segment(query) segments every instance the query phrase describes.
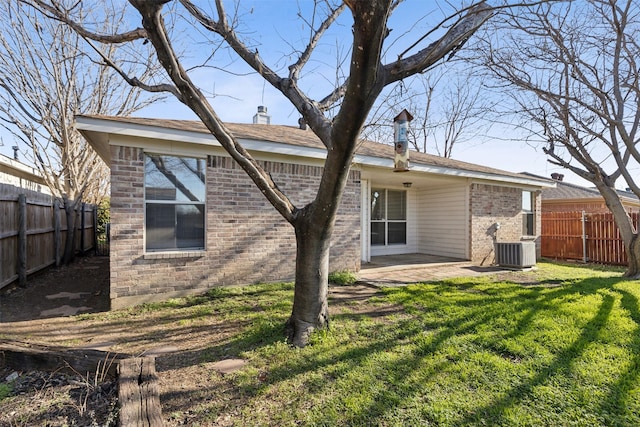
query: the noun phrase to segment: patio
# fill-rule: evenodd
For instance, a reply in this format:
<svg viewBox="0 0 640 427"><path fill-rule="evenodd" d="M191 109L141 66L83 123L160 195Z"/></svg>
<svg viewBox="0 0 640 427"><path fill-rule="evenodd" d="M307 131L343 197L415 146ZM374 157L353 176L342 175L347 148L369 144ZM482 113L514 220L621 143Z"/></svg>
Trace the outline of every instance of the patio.
<svg viewBox="0 0 640 427"><path fill-rule="evenodd" d="M360 282L379 287L402 286L412 283L428 281L435 281L449 278L469 276L478 276L506 270L496 266L489 266L481 267L473 264L469 261L435 255L421 254L403 254L399 255L380 256L372 257L370 263L362 263L361 271L357 274Z"/></svg>

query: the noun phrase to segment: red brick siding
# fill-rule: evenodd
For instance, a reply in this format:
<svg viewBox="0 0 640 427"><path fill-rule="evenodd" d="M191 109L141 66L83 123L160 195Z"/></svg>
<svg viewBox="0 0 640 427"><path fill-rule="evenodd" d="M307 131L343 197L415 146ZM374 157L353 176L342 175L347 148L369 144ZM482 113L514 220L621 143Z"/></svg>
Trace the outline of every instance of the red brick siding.
<svg viewBox="0 0 640 427"><path fill-rule="evenodd" d="M206 240L204 252L183 253L180 258L162 253L144 254L144 153L138 149L113 146L112 151L112 186L111 207L112 229L111 264L111 296L113 308L146 301L202 292L212 287L285 280L292 280L294 273L296 247L293 228L275 210L238 165L228 157L210 156L207 160ZM358 270L360 266L360 173L352 170L338 214L331 251L331 270ZM272 162L262 162L280 188L299 206L312 200L318 186L322 171L322 167Z"/></svg>

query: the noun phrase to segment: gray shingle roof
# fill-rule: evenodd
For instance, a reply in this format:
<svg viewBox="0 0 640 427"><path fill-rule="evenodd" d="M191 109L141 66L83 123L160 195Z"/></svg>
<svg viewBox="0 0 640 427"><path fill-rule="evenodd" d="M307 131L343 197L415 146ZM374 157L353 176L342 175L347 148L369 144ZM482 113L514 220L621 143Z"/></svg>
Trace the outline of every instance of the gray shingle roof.
<svg viewBox="0 0 640 427"><path fill-rule="evenodd" d="M573 200L582 199L598 199L603 200L602 196L597 189L582 186L568 182L555 180L556 184L556 188L544 188L542 195L543 199L550 200L562 200L569 199ZM622 198L637 202L638 200L634 193L627 191L617 190L618 195ZM543 178L539 176L525 172L522 174L524 175L537 178Z"/></svg>
<svg viewBox="0 0 640 427"><path fill-rule="evenodd" d="M556 188L551 188L543 190L543 197L546 199L581 199L602 198L598 190L577 185L565 182L556 182Z"/></svg>
<svg viewBox="0 0 640 427"><path fill-rule="evenodd" d="M324 146L316 135L310 130L303 130L293 126L280 125L225 123L228 128L237 138L282 143L303 147L324 149ZM530 175L516 173L428 154L411 151L410 156L410 164L418 164L475 172L497 175L505 177L532 179ZM127 124L138 125L192 132L211 134L202 122L198 121L141 118L135 117L116 117L110 116L89 115L80 117L94 118L121 124ZM394 155L394 149L392 145L363 140L359 145L357 151L358 155L392 159ZM534 180L547 184L553 180L541 177L534 177Z"/></svg>

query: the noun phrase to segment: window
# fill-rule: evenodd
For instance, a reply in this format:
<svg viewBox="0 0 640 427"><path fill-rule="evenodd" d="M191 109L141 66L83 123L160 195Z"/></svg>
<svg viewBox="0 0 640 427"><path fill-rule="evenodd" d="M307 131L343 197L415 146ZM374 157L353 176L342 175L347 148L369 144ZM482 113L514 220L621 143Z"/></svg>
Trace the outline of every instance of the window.
<svg viewBox="0 0 640 427"><path fill-rule="evenodd" d="M522 191L522 203L523 225L523 235L528 236L535 236L535 218L534 214L535 200L535 196L533 192L527 191Z"/></svg>
<svg viewBox="0 0 640 427"><path fill-rule="evenodd" d="M146 251L163 251L204 249L205 187L205 164L204 159L200 159L160 155L145 155L145 213Z"/></svg>
<svg viewBox="0 0 640 427"><path fill-rule="evenodd" d="M406 191L400 191L374 188L371 192L371 245L383 245L406 244Z"/></svg>

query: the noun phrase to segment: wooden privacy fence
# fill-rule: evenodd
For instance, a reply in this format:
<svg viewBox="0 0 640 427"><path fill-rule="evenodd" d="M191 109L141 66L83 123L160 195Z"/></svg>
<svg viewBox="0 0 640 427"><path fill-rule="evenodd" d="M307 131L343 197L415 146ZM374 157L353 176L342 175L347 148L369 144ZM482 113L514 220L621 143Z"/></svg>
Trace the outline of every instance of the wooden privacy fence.
<svg viewBox="0 0 640 427"><path fill-rule="evenodd" d="M561 212L547 212L542 214L541 245L541 255L548 258L580 260L584 262L590 262L614 265L627 265L627 259L625 247L617 226L611 213ZM632 224L637 228L638 224L639 213L631 213Z"/></svg>
<svg viewBox="0 0 640 427"><path fill-rule="evenodd" d="M48 195L27 190L8 185L0 184L0 289L16 280L24 286L27 276L51 265L60 265L68 229L64 207L58 200ZM83 253L95 247L96 214L96 206L83 204L76 214L76 230L74 242L74 251Z"/></svg>

